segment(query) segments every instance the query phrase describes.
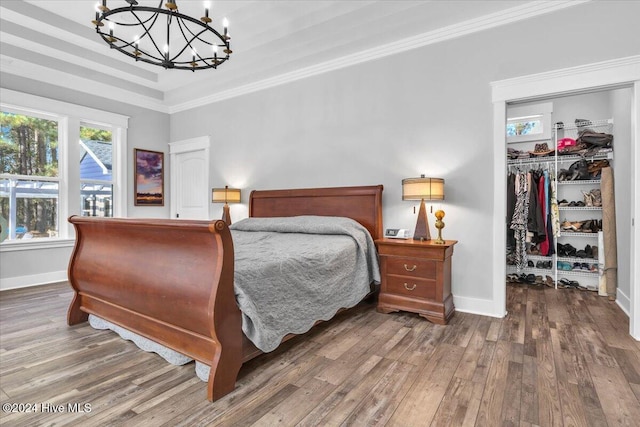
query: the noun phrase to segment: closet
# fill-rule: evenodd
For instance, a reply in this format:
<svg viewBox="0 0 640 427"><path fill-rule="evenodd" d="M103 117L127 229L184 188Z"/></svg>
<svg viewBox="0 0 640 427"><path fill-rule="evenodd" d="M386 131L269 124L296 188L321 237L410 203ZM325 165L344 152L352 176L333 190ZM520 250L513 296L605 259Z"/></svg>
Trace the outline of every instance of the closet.
<svg viewBox="0 0 640 427"><path fill-rule="evenodd" d="M623 88L604 92L576 95L552 100L548 102L526 103L508 106L507 139L508 146L507 171L507 282L512 282L596 291L603 295L607 294L605 275L604 241L608 240L610 248L616 246L616 205L615 194L619 183L613 181L614 163L614 150L625 143L626 131L620 141L614 130L617 108L629 95ZM602 170L609 166L604 200L608 199L609 224L603 227L603 187ZM521 191L527 192L526 200L518 200ZM628 261L623 255L621 264L625 268ZM583 139L588 143L580 146Z"/></svg>

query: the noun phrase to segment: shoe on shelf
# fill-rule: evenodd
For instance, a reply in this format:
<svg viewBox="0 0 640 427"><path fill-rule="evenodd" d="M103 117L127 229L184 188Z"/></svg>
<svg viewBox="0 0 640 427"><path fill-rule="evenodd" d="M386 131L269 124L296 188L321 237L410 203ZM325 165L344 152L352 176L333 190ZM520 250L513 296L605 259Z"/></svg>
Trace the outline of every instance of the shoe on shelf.
<svg viewBox="0 0 640 427"><path fill-rule="evenodd" d="M559 243L558 242L556 254L560 257L564 257L565 255L564 249L564 245Z"/></svg>
<svg viewBox="0 0 640 427"><path fill-rule="evenodd" d="M558 270L569 271L573 270L572 269L572 267L571 263L564 261L559 261L558 260L557 265Z"/></svg>
<svg viewBox="0 0 640 427"><path fill-rule="evenodd" d="M587 258L593 258L593 250L591 246L592 245L587 244L584 250L586 259Z"/></svg>
<svg viewBox="0 0 640 427"><path fill-rule="evenodd" d="M566 220L561 224L561 229L564 231L575 231L575 229L572 223Z"/></svg>
<svg viewBox="0 0 640 427"><path fill-rule="evenodd" d="M567 257L572 257L576 256L577 250L577 249L570 244L565 244L564 246L564 250Z"/></svg>

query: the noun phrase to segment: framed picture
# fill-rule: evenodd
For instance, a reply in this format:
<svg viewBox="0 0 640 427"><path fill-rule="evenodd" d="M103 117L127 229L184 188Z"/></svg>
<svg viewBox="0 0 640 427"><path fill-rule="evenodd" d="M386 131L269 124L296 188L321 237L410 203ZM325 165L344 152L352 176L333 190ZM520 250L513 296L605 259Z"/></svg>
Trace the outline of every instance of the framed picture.
<svg viewBox="0 0 640 427"><path fill-rule="evenodd" d="M135 203L136 206L164 206L164 181L163 177L164 171L164 153L160 152L138 149L134 149L135 155L135 179L134 183Z"/></svg>

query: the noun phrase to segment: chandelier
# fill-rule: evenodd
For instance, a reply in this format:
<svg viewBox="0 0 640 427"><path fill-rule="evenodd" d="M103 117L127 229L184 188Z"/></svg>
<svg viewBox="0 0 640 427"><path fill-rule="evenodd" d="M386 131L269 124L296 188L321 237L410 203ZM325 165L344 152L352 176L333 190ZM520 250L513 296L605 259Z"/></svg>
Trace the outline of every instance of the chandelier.
<svg viewBox="0 0 640 427"><path fill-rule="evenodd" d="M210 25L213 20L209 16L209 2L204 2L204 16L196 18L180 13L177 4L177 0L160 0L157 7L142 6L135 0L125 0L128 5L112 9L107 6L107 0L96 4L95 20L91 21L96 26L96 31L110 47L136 60L163 67L167 69L199 70L217 67L228 60L231 53L227 19L222 20L223 32L219 32ZM106 22L108 30L104 32Z"/></svg>

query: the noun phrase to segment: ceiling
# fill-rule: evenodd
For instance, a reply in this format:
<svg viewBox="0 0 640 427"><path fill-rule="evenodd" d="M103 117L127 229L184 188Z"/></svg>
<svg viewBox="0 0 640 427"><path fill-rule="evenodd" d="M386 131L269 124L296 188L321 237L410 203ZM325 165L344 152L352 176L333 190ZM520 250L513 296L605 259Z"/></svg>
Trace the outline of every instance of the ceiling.
<svg viewBox="0 0 640 427"><path fill-rule="evenodd" d="M196 71L170 70L136 61L108 47L96 33L91 21L95 16L96 0L46 1L3 0L0 4L0 71L160 111L172 113L335 69L366 61L578 4L583 1L549 1L499 0L495 1L323 0L255 0L213 1L210 15L214 20L213 25L219 27L223 16L228 18L233 53L230 60L218 68ZM204 8L202 0L178 0L181 13L201 17ZM126 6L125 0L108 0L107 5L111 8ZM158 6L159 0L139 0L140 5Z"/></svg>

